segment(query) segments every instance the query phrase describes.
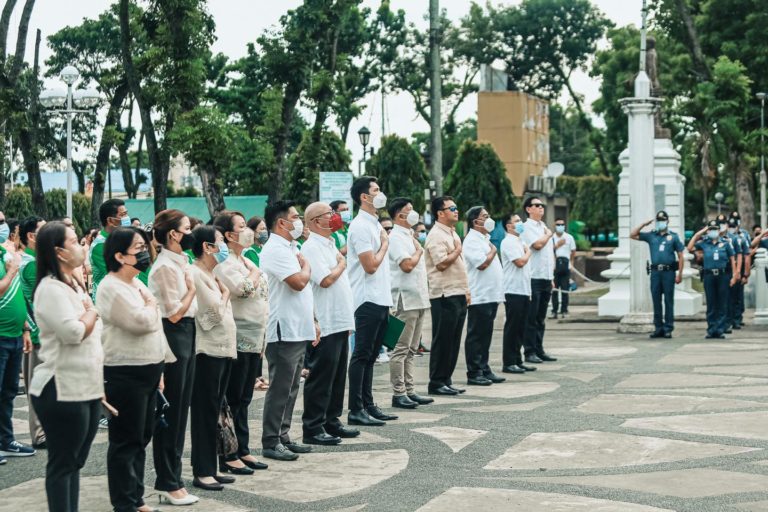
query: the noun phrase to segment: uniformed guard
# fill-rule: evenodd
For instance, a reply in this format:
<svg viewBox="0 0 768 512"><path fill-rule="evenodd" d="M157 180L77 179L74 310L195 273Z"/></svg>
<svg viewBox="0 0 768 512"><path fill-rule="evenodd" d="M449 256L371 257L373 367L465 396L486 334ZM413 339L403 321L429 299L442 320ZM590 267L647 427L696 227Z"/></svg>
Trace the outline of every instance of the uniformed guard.
<svg viewBox="0 0 768 512"><path fill-rule="evenodd" d="M725 338L727 306L729 287L734 285L738 275L735 268L734 250L728 239L720 236L720 223L716 220L712 220L701 230L694 235L687 247L690 252L701 251L703 259L703 268L701 272L707 304L707 331L706 338ZM726 272L730 267L732 274ZM729 275L733 275L729 282Z"/></svg>
<svg viewBox="0 0 768 512"><path fill-rule="evenodd" d="M741 281L735 286L738 290L736 304L732 321L732 329L740 329L744 324L743 317L745 309L744 294L744 286L748 283L751 272L751 237L748 231L741 226L741 218L738 211L733 211L730 215L729 221L736 221L735 232L741 239L743 254L741 269ZM729 232L731 228L729 223Z"/></svg>
<svg viewBox="0 0 768 512"><path fill-rule="evenodd" d="M648 243L650 251L651 261L648 267L650 273L651 289L654 311L654 333L649 336L652 338L671 338L671 333L674 328L674 292L675 284L679 284L682 280L684 264L683 252L684 246L678 235L668 229L669 214L662 210L657 213L656 217L633 229L630 234L630 238ZM654 222L656 230L641 232L643 228ZM662 315L662 296L664 305Z"/></svg>

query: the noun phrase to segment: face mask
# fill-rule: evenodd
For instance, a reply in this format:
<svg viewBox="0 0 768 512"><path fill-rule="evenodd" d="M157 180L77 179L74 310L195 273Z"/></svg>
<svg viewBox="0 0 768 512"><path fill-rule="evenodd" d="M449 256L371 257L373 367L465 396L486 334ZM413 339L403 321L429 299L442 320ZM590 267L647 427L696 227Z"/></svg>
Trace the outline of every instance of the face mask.
<svg viewBox="0 0 768 512"><path fill-rule="evenodd" d="M425 242L427 237L427 233L425 232L419 232L417 236L418 241L423 245Z"/></svg>
<svg viewBox="0 0 768 512"><path fill-rule="evenodd" d="M666 221L657 221L656 224L656 229L659 231L664 231L667 229L668 225Z"/></svg>
<svg viewBox="0 0 768 512"><path fill-rule="evenodd" d="M10 234L10 230L8 224L4 221L0 226L0 243L4 243L8 238Z"/></svg>
<svg viewBox="0 0 768 512"><path fill-rule="evenodd" d="M728 230L729 233L732 234L736 234L737 230L737 228L733 227L729 227Z"/></svg>
<svg viewBox="0 0 768 512"><path fill-rule="evenodd" d="M294 241L302 236L304 227L302 219L298 219L293 222L293 229L289 233Z"/></svg>
<svg viewBox="0 0 768 512"><path fill-rule="evenodd" d="M136 263L132 265L134 268L140 272L144 272L149 268L151 263L151 259L149 251L145 250L135 254Z"/></svg>
<svg viewBox="0 0 768 512"><path fill-rule="evenodd" d="M121 217L120 220L121 227L130 227L131 225L131 221L130 217L126 216L125 217Z"/></svg>
<svg viewBox="0 0 768 512"><path fill-rule="evenodd" d="M563 234L565 231L565 226L556 225L555 227L556 233L561 234Z"/></svg>
<svg viewBox="0 0 768 512"><path fill-rule="evenodd" d="M238 234L238 244L245 248L247 248L253 245L254 239L254 233L250 228L246 228Z"/></svg>
<svg viewBox="0 0 768 512"><path fill-rule="evenodd" d="M488 217L484 222L483 226L486 231L490 233L494 230L495 226L495 222L492 218Z"/></svg>
<svg viewBox="0 0 768 512"><path fill-rule="evenodd" d="M229 254L228 246L224 242L216 243L218 249L218 253L212 253L217 263L222 263L228 258Z"/></svg>
<svg viewBox="0 0 768 512"><path fill-rule="evenodd" d="M73 268L77 268L83 265L85 259L85 255L84 250L81 246L77 246L77 248L73 250L71 249L61 249L69 254L69 258L65 260L65 263Z"/></svg>
<svg viewBox="0 0 768 512"><path fill-rule="evenodd" d="M181 247L183 251L191 250L194 244L194 237L189 233L183 233L180 242L179 242Z"/></svg>
<svg viewBox="0 0 768 512"><path fill-rule="evenodd" d="M269 237L269 232L267 231L263 231L258 233L258 242L262 245L264 245L267 241Z"/></svg>
<svg viewBox="0 0 768 512"><path fill-rule="evenodd" d="M419 214L415 210L411 210L407 215L406 220L409 226L413 226L418 223L419 219Z"/></svg>
<svg viewBox="0 0 768 512"><path fill-rule="evenodd" d="M727 227L727 224L720 224L720 231L722 232L726 231Z"/></svg>
<svg viewBox="0 0 768 512"><path fill-rule="evenodd" d="M387 203L387 199L386 195L382 192L380 192L375 196L374 197L372 203L373 207L377 209L381 209L385 207Z"/></svg>
<svg viewBox="0 0 768 512"><path fill-rule="evenodd" d="M352 221L352 211L350 210L346 210L344 211L339 213L340 216L343 223L348 224Z"/></svg>
<svg viewBox="0 0 768 512"><path fill-rule="evenodd" d="M343 228L343 220L341 214L335 213L331 215L329 222L329 227L333 233L334 232L338 231Z"/></svg>
<svg viewBox="0 0 768 512"><path fill-rule="evenodd" d="M523 222L519 221L515 224L514 228L518 235L520 235L524 232L525 228L525 226Z"/></svg>
<svg viewBox="0 0 768 512"><path fill-rule="evenodd" d="M708 230L708 235L711 240L716 240L719 236L719 232L715 230L710 230L709 232Z"/></svg>

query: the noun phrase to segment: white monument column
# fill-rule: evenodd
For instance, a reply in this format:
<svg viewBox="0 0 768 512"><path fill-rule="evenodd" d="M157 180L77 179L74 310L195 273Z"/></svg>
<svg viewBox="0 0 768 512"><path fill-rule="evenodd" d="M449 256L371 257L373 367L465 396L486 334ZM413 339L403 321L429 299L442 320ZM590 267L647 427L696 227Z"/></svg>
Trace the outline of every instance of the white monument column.
<svg viewBox="0 0 768 512"><path fill-rule="evenodd" d="M766 267L768 267L768 251L763 248L758 248L755 259L755 263L751 273L751 279L755 286L756 301L755 310L754 325L768 325L768 283L766 283Z"/></svg>

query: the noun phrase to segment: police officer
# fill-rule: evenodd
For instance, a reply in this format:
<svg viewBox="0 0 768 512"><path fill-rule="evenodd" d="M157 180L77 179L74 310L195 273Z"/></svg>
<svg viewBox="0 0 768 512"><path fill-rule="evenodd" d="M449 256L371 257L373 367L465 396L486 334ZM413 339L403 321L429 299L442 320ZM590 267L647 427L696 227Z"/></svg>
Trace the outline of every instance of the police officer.
<svg viewBox="0 0 768 512"><path fill-rule="evenodd" d="M729 242L734 252L735 267L732 273L731 268L726 268L727 279L729 283L734 275L738 276L737 280L740 280L741 270L743 262L743 251L740 238L729 231L729 218L724 214L719 214L716 218L720 231L720 236ZM726 302L725 323L724 333L729 335L732 331L731 327L735 308L734 304L737 300L737 294L736 285L728 288L728 294Z"/></svg>
<svg viewBox="0 0 768 512"><path fill-rule="evenodd" d="M734 230L734 234L740 237L741 241L743 257L742 256L741 275L740 282L736 284L737 294L737 298L735 302L735 308L732 320L732 329L740 329L744 324L743 317L745 308L744 297L744 286L748 283L751 272L751 238L749 232L741 227L741 216L738 211L734 211L730 214L729 223L729 231ZM735 222L735 226L731 227L731 222Z"/></svg>
<svg viewBox="0 0 768 512"><path fill-rule="evenodd" d="M631 239L643 241L649 244L651 262L649 266L654 314L655 332L649 336L653 338L671 338L671 333L674 328L674 286L682 281L684 262L683 254L684 246L677 234L668 230L668 214L662 210L657 213L656 217L633 229L630 234ZM640 231L655 221L655 230L642 232ZM664 314L662 322L662 295L664 302Z"/></svg>
<svg viewBox="0 0 768 512"><path fill-rule="evenodd" d="M743 284L749 263L749 244L739 231L737 219L731 217L728 221L728 236L734 246L736 265L736 284L731 287L728 308L728 316L726 326L726 333L732 332L731 329L741 329L741 325L743 317L744 289Z"/></svg>
<svg viewBox="0 0 768 512"><path fill-rule="evenodd" d="M729 287L734 285L737 279L736 265L733 247L726 238L720 236L720 225L718 220L712 220L701 230L694 235L687 247L690 252L701 251L703 258L703 268L701 272L707 304L707 333L705 338L725 338L727 307L727 303L729 295ZM725 271L730 268L731 274Z"/></svg>

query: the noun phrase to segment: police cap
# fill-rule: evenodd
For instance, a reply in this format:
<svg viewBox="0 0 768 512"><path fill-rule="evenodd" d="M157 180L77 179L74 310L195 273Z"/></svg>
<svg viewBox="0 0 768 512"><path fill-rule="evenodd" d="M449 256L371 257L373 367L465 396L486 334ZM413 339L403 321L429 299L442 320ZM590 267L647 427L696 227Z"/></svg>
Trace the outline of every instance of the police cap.
<svg viewBox="0 0 768 512"><path fill-rule="evenodd" d="M667 212L663 210L660 210L656 215L656 220L663 221L668 221L669 218Z"/></svg>
<svg viewBox="0 0 768 512"><path fill-rule="evenodd" d="M716 220L710 220L707 224L707 228L710 229L718 229L719 231L719 222Z"/></svg>

